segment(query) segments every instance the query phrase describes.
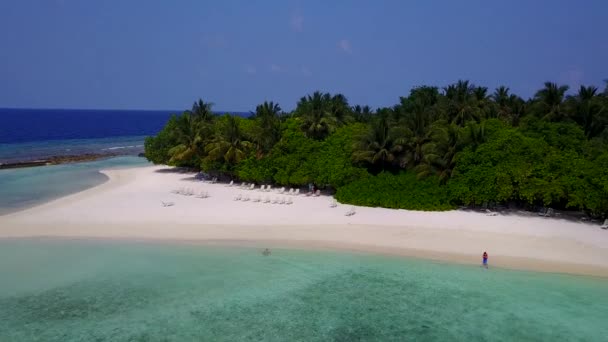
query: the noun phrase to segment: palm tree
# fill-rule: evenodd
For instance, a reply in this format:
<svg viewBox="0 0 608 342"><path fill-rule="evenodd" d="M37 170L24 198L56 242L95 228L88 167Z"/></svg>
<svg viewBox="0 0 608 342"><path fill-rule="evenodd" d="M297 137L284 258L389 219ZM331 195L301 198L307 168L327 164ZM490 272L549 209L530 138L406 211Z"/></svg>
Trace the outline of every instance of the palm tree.
<svg viewBox="0 0 608 342"><path fill-rule="evenodd" d="M402 145L405 141L406 132L402 129L398 127L390 127L390 122L388 117L381 117L372 122L367 131L358 137L353 147L354 151L353 156L354 161L359 162L363 162L371 166L379 166L380 170L384 170L388 167L399 163L400 159L400 153L403 149Z"/></svg>
<svg viewBox="0 0 608 342"><path fill-rule="evenodd" d="M307 136L314 139L322 139L333 132L338 127L340 123L332 111L332 100L330 94L323 94L317 91L310 95L301 98L297 105L296 112L301 121L301 127Z"/></svg>
<svg viewBox="0 0 608 342"><path fill-rule="evenodd" d="M253 119L257 121L257 129L254 134L254 139L257 143L259 149L263 152L268 152L280 138L280 126L281 122L280 117L281 109L279 105L272 102L265 102L262 104L257 106L254 114Z"/></svg>
<svg viewBox="0 0 608 342"><path fill-rule="evenodd" d="M473 88L474 105L476 112L476 117L480 120L488 117L491 111L491 104L489 100L491 98L487 94L488 87L482 87L478 86Z"/></svg>
<svg viewBox="0 0 608 342"><path fill-rule="evenodd" d="M198 155L200 143L203 141L200 133L200 122L193 117L189 112L185 112L177 118L176 127L176 138L178 144L169 150L170 159L169 163L174 164L189 163Z"/></svg>
<svg viewBox="0 0 608 342"><path fill-rule="evenodd" d="M567 86L559 86L555 83L549 82L545 82L545 87L537 92L534 98L536 102L538 114L545 120L554 121L560 121L564 119L566 115L565 111L562 109L562 105L566 91L570 88Z"/></svg>
<svg viewBox="0 0 608 342"><path fill-rule="evenodd" d="M373 114L372 110L369 106L365 105L366 106L355 105L351 110L353 117L354 121L364 123L369 123L372 118Z"/></svg>
<svg viewBox="0 0 608 342"><path fill-rule="evenodd" d="M341 94L335 94L331 99L331 103L330 105L332 114L336 119L340 125L348 123L352 121L352 116L351 109L345 96Z"/></svg>
<svg viewBox="0 0 608 342"><path fill-rule="evenodd" d="M598 95L597 97L598 88L593 86L580 86L578 93L574 96L569 96L567 100L570 107L570 111L573 119L583 128L587 137L590 138L597 136L604 130L606 121L601 117L607 115L607 110L603 105Z"/></svg>
<svg viewBox="0 0 608 342"><path fill-rule="evenodd" d="M420 103L416 103L411 112L405 113L403 118L399 123L407 134L405 134L404 149L404 156L401 165L403 167L412 167L417 165L422 161L424 153L424 146L431 141L432 132L431 125L435 117L434 111L434 107L425 107Z"/></svg>
<svg viewBox="0 0 608 342"><path fill-rule="evenodd" d="M238 119L231 115L226 115L225 121L221 122L213 139L205 146L205 150L208 154L208 158L211 160L220 161L230 164L235 164L242 160L246 155L247 149L251 148L251 143L245 139L240 127Z"/></svg>
<svg viewBox="0 0 608 342"><path fill-rule="evenodd" d="M433 126L432 141L424 146L424 157L421 162L416 168L417 175L421 178L433 174L437 174L442 184L444 184L452 177L452 172L456 165L456 155L461 149L462 145L462 140L461 130L456 124L443 122L438 122Z"/></svg>
<svg viewBox="0 0 608 342"><path fill-rule="evenodd" d="M477 97L483 95L485 98L485 92L482 87L478 89L467 81L460 80L456 83L444 88L444 96L447 101L446 106L446 110L450 121L460 126L464 126L465 123L472 120L477 120L481 119L479 109L477 105L479 101Z"/></svg>
<svg viewBox="0 0 608 342"><path fill-rule="evenodd" d="M474 151L478 146L482 144L487 141L487 136L484 122L480 123L476 123L470 122L465 128L462 136L461 137L468 147L469 145Z"/></svg>
<svg viewBox="0 0 608 342"><path fill-rule="evenodd" d="M210 122L213 118L214 115L211 109L212 109L213 103L206 103L201 99L197 100L199 101L194 102L191 112L193 116L197 119L202 121L203 122Z"/></svg>
<svg viewBox="0 0 608 342"><path fill-rule="evenodd" d="M504 86L499 86L501 87L496 88L494 92L491 96L491 98L494 102L495 106L495 113L496 111L495 117L505 121L511 121L511 112L509 88Z"/></svg>

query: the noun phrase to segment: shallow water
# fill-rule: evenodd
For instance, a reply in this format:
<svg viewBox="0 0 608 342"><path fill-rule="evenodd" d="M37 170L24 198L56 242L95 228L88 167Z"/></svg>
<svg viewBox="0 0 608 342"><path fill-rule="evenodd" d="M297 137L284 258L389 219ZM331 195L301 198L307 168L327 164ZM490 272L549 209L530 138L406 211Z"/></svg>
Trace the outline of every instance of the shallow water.
<svg viewBox="0 0 608 342"><path fill-rule="evenodd" d="M264 257L254 248L166 245L128 242L2 240L0 244L0 337L1 341L289 341L373 341L377 340L516 341L533 340L604 341L608 339L608 280L492 269L487 271L478 267L445 264L409 259L340 253L275 250L270 257Z"/></svg>
<svg viewBox="0 0 608 342"><path fill-rule="evenodd" d="M102 169L128 167L151 165L145 159L133 156L121 156L97 161L25 168L0 170L0 215L31 207L53 199L90 188L106 181L107 177L98 171Z"/></svg>

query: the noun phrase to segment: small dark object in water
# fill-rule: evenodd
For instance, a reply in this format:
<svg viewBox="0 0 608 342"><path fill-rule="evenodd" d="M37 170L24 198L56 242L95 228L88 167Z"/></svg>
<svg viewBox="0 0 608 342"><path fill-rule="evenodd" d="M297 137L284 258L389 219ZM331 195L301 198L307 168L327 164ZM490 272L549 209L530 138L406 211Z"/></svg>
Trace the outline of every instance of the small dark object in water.
<svg viewBox="0 0 608 342"><path fill-rule="evenodd" d="M267 248L261 253L265 256L267 256L271 255L271 251Z"/></svg>

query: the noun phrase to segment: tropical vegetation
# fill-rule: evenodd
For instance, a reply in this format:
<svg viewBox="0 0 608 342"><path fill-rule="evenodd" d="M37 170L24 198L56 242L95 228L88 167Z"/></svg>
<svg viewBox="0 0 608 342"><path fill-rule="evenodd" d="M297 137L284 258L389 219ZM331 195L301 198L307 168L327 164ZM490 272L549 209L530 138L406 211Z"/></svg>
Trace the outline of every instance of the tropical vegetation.
<svg viewBox="0 0 608 342"><path fill-rule="evenodd" d="M278 103L264 102L248 117L213 114L211 103L198 100L190 109L172 117L158 134L145 140L145 156L154 163L193 168L220 177L242 181L298 187L313 183L319 187L336 193L336 198L342 202L362 205L423 210L444 210L460 206L482 207L500 205L531 208L542 207L583 211L594 216L607 216L608 210L608 84L603 91L593 86L582 86L571 93L567 86L548 82L529 99L512 94L506 85L492 91L467 81L459 81L445 87L421 86L413 89L393 106L374 109L364 105L350 105L345 95L314 92L301 98L292 112L284 112Z"/></svg>

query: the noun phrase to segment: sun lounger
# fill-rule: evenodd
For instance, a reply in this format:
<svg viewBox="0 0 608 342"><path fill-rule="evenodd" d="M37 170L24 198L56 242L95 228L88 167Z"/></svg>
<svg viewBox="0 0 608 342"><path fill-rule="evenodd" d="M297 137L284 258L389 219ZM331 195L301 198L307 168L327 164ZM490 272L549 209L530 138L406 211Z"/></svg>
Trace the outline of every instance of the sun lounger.
<svg viewBox="0 0 608 342"><path fill-rule="evenodd" d="M279 198L278 197L276 198L273 200L272 199L272 204L276 204L279 203Z"/></svg>
<svg viewBox="0 0 608 342"><path fill-rule="evenodd" d="M488 209L485 209L486 216L496 216L499 214Z"/></svg>
<svg viewBox="0 0 608 342"><path fill-rule="evenodd" d="M251 198L247 195L245 195L245 197L241 200L244 201L249 201L250 199Z"/></svg>
<svg viewBox="0 0 608 342"><path fill-rule="evenodd" d="M174 205L176 203L172 202L167 202L161 201L162 208L163 207L169 207Z"/></svg>
<svg viewBox="0 0 608 342"><path fill-rule="evenodd" d="M293 200L290 198L288 198L285 203L286 204L290 205L293 204Z"/></svg>
<svg viewBox="0 0 608 342"><path fill-rule="evenodd" d="M280 188L278 192L279 194L283 194L285 190L285 188L283 187L281 188Z"/></svg>
<svg viewBox="0 0 608 342"><path fill-rule="evenodd" d="M257 190L264 192L265 190L265 185L261 185L261 187Z"/></svg>
<svg viewBox="0 0 608 342"><path fill-rule="evenodd" d="M600 227L603 229L608 229L608 219L606 219L602 225Z"/></svg>
<svg viewBox="0 0 608 342"><path fill-rule="evenodd" d="M268 192L270 192L272 190L272 186L270 185L268 185L265 191Z"/></svg>
<svg viewBox="0 0 608 342"><path fill-rule="evenodd" d="M242 199L242 195L240 194L239 194L233 199L236 201L240 201Z"/></svg>
<svg viewBox="0 0 608 342"><path fill-rule="evenodd" d="M295 189L293 196L294 194L294 196L298 196L300 192L300 189Z"/></svg>
<svg viewBox="0 0 608 342"><path fill-rule="evenodd" d="M234 185L234 181L232 179L229 184L228 183L227 187L232 187Z"/></svg>
<svg viewBox="0 0 608 342"><path fill-rule="evenodd" d="M281 204L285 204L286 200L285 202L285 198L280 198L278 203Z"/></svg>
<svg viewBox="0 0 608 342"><path fill-rule="evenodd" d="M338 207L337 206L337 202L334 200L331 201L329 206L332 208Z"/></svg>
<svg viewBox="0 0 608 342"><path fill-rule="evenodd" d="M256 184L252 183L249 188L249 190L254 190L255 189L255 185Z"/></svg>
<svg viewBox="0 0 608 342"><path fill-rule="evenodd" d="M270 197L266 197L264 200L264 203L270 203L271 201Z"/></svg>
<svg viewBox="0 0 608 342"><path fill-rule="evenodd" d="M258 196L259 197L254 198L252 201L257 203L258 202L262 201L260 200L262 199Z"/></svg>
<svg viewBox="0 0 608 342"><path fill-rule="evenodd" d="M351 207L345 214L345 216L351 216L355 215L356 211L354 207Z"/></svg>

